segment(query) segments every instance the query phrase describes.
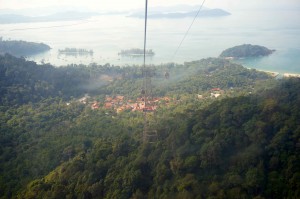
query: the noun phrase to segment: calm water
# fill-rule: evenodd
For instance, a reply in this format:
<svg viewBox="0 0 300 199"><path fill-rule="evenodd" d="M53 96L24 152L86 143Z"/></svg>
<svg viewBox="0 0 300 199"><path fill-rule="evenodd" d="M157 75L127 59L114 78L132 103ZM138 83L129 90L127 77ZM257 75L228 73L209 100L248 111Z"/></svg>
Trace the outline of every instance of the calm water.
<svg viewBox="0 0 300 199"><path fill-rule="evenodd" d="M216 57L225 49L237 45L247 43L261 45L265 46L271 49L276 49L275 53L267 57L262 58L238 60L240 62L249 67L272 71L300 73L300 11L281 11L267 12L257 11L254 13L249 11L237 12L232 12L232 16L217 18L201 18L197 19L189 34L183 43L176 56L174 54L184 34L192 20L191 18L177 19L151 19L148 23L148 37L147 46L156 53L154 57L147 59L147 63L156 64L171 62L181 63L208 57ZM73 63L80 64L78 63L88 64L94 62L101 64L109 63L112 65L142 64L142 58L133 58L119 57L117 53L123 49L138 48L143 48L143 20L121 16L99 16L84 21L62 22L34 23L0 25L0 35L5 39L22 40L46 43L52 47L52 51L27 58L39 62L43 61L59 66ZM92 49L95 52L93 56L70 57L58 56L58 49L63 49L67 47L84 48L88 50Z"/></svg>

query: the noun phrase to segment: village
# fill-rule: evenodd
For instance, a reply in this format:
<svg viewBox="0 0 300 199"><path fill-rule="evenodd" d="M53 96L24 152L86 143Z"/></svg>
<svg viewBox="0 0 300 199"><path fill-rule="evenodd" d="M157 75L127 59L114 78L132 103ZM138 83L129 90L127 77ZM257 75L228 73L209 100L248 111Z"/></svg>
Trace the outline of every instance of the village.
<svg viewBox="0 0 300 199"><path fill-rule="evenodd" d="M88 105L90 106L92 110L96 110L101 108L104 109L117 111L115 112L120 113L127 110L127 111L131 111L150 112L154 111L160 106L168 106L170 103L175 101L175 100L169 97L155 97L150 99L148 98L146 102L146 104L144 98L140 97L135 100L126 99L126 97L122 95L111 96L107 95L106 96L104 101L102 102L94 100L91 104L90 101L91 97L87 95L84 97L79 99L78 101L83 104Z"/></svg>
<svg viewBox="0 0 300 199"><path fill-rule="evenodd" d="M180 100L166 96L162 97L158 97L148 98L145 104L144 98L140 97L136 98L136 100L128 99L122 95L118 95L114 96L106 95L104 101L96 100L92 99L89 95L86 95L78 100L79 103L89 106L92 110L103 109L109 110L113 110L117 113L120 113L124 111L152 112L156 110L160 107L167 107L173 104L178 104L183 100ZM224 91L219 88L213 88L205 94L196 94L196 99L200 100L218 98L222 95L224 95Z"/></svg>

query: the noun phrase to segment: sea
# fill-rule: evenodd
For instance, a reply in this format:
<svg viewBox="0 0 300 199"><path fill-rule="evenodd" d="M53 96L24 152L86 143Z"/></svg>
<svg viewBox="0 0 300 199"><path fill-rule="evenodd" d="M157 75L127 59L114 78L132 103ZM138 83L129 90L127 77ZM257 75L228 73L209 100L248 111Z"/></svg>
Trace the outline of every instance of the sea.
<svg viewBox="0 0 300 199"><path fill-rule="evenodd" d="M245 10L231 11L231 16L219 17L202 17L195 20L184 40L182 40L194 18L160 19L148 19L146 49L151 49L155 52L154 56L146 58L146 64L164 64L174 62L179 64L210 57L218 57L223 50L237 45L246 44L261 45L276 50L273 54L265 57L241 59L234 61L242 64L246 67L282 73L300 73L300 10L282 10ZM40 63L49 63L56 66L65 66L71 64L83 64L87 65L93 63L123 66L143 64L143 57L126 57L118 55L119 51L134 48L143 48L144 42L144 20L123 15L102 15L90 18L86 20L32 23L8 24L0 24L0 37L6 40L21 40L46 43L51 47L50 51L36 55L26 57L26 59ZM94 55L74 56L59 55L58 50L67 48L81 48L94 51Z"/></svg>

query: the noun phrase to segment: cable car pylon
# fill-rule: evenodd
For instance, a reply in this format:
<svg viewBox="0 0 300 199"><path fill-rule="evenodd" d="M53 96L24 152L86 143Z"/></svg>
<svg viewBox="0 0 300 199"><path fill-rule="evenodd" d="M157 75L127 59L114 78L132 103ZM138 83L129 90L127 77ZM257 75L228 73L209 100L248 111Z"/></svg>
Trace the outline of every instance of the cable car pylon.
<svg viewBox="0 0 300 199"><path fill-rule="evenodd" d="M157 137L157 130L154 129L154 119L155 121L154 114L155 109L154 107L152 93L152 89L151 78L154 74L154 70L150 67L146 67L146 59L147 29L148 7L148 0L146 0L145 3L145 17L144 38L144 51L143 70L142 68L143 76L143 85L141 93L143 100L143 109L144 119L143 134L142 138L144 143L152 143L156 141Z"/></svg>

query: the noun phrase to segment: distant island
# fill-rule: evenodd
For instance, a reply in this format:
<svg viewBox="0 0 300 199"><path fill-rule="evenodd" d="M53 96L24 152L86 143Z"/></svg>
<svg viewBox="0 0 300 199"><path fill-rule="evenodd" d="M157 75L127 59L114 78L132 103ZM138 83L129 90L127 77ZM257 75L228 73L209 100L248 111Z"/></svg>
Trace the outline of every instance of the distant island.
<svg viewBox="0 0 300 199"><path fill-rule="evenodd" d="M59 54L70 55L74 56L81 55L90 55L92 56L94 52L92 51L94 50L88 50L80 48L79 49L75 48L66 48L62 50L59 49L58 52Z"/></svg>
<svg viewBox="0 0 300 199"><path fill-rule="evenodd" d="M125 56L142 56L144 55L144 51L143 49L133 48L132 49L124 50L120 50L122 51L118 53L118 55ZM146 50L146 56L154 56L155 54L152 49L148 49L150 50Z"/></svg>
<svg viewBox="0 0 300 199"><path fill-rule="evenodd" d="M247 44L243 44L243 45L236 46L225 50L220 54L220 57L227 58L238 58L255 57L266 56L271 54L276 50L271 50L263 46Z"/></svg>
<svg viewBox="0 0 300 199"><path fill-rule="evenodd" d="M0 24L20 23L25 23L40 22L44 22L63 21L67 21L82 20L90 18L90 17L100 15L99 13L87 12L68 11L70 12L63 12L50 15L42 16L33 16L35 17L16 14L4 14L0 15Z"/></svg>
<svg viewBox="0 0 300 199"><path fill-rule="evenodd" d="M164 11L163 9L159 9L158 11L155 10L151 12L151 10L148 14L148 18L177 18L194 17L197 13L199 8L197 7L193 7L193 9L181 11L180 9L171 11L168 10ZM230 13L221 9L206 9L208 8L205 9L200 11L198 15L198 17L219 17L231 15ZM140 11L140 12L133 13L127 17L145 18L144 17L144 13Z"/></svg>
<svg viewBox="0 0 300 199"><path fill-rule="evenodd" d="M37 11L19 10L6 10L0 9L0 24L9 24L26 23L45 22L68 21L85 20L95 16L108 15L126 15L129 17L144 18L144 8L141 9L124 11L104 12L81 11L75 10L61 10L56 13L48 12L44 9L45 14L41 15L41 11ZM167 6L153 7L149 9L148 16L150 18L175 18L194 17L198 11L200 5L177 5L173 6ZM219 17L231 15L230 13L224 10L220 9L215 9L203 8L197 17Z"/></svg>
<svg viewBox="0 0 300 199"><path fill-rule="evenodd" d="M50 46L47 45L43 43L28 42L20 40L19 41L15 40L3 40L2 36L1 38L0 36L0 54L4 55L5 54L7 53L18 57L32 55L40 53L47 51L51 49Z"/></svg>

